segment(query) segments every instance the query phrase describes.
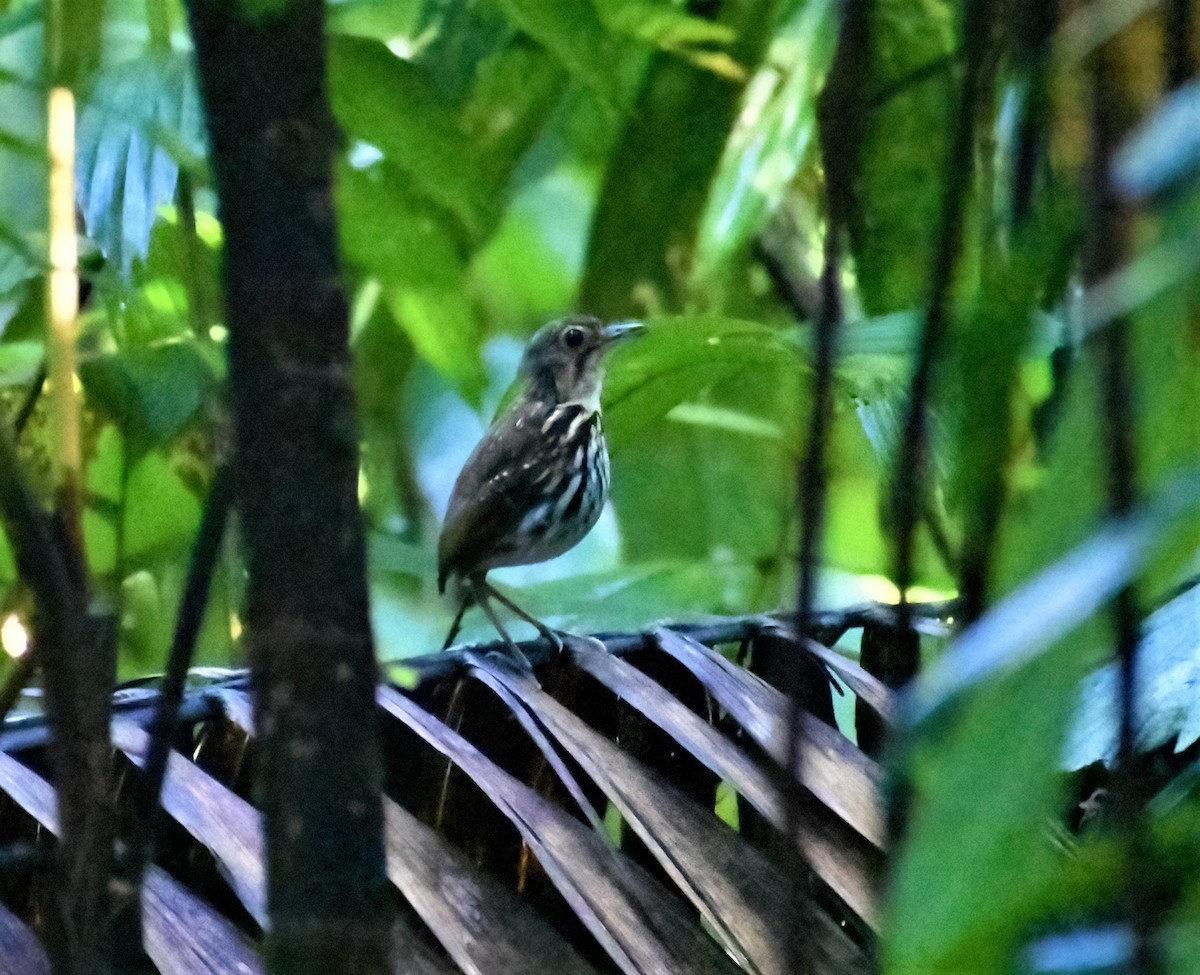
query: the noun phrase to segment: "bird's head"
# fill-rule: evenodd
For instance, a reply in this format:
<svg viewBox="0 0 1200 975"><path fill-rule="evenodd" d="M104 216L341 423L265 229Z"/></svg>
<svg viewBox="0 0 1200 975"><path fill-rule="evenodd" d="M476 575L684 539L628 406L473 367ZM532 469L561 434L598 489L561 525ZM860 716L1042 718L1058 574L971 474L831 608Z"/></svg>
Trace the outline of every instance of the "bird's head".
<svg viewBox="0 0 1200 975"><path fill-rule="evenodd" d="M573 316L551 322L538 331L531 340L524 354L520 371L527 384L526 394L547 402L562 403L577 402L598 410L600 388L603 376L603 357L606 350L617 341L637 334L644 328L640 323L627 321L607 324L592 316Z"/></svg>

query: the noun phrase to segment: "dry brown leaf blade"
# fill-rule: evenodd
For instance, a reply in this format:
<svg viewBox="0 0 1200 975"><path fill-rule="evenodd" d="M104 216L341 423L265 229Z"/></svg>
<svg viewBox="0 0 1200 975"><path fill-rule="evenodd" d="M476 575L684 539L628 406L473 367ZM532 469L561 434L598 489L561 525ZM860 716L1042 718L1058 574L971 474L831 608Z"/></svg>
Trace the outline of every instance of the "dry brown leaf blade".
<svg viewBox="0 0 1200 975"><path fill-rule="evenodd" d="M445 969L485 975L554 972L558 975L590 975L593 971L567 942L502 885L471 866L435 832L394 801L384 799L387 875L458 966ZM225 715L247 734L251 734L252 713L248 696L236 691L226 691L220 696ZM394 942L408 944L417 952L424 948L417 934L406 929L392 933ZM429 957L427 949L421 956L426 966L448 966L448 962Z"/></svg>
<svg viewBox="0 0 1200 975"><path fill-rule="evenodd" d="M477 975L594 975L594 969L581 959L576 951L555 931L512 892L457 854L431 829L392 800L384 800L387 874L463 971Z"/></svg>
<svg viewBox="0 0 1200 975"><path fill-rule="evenodd" d="M180 754L172 751L168 761L168 769L162 785L161 803L164 810L214 856L221 872L246 910L262 928L267 925L266 884L260 814L255 808ZM113 744L140 766L149 743L149 735L138 725L126 719L117 719L112 724Z"/></svg>
<svg viewBox="0 0 1200 975"><path fill-rule="evenodd" d="M881 850L886 844L886 824L880 788L883 776L881 768L834 728L806 714L804 718L803 750L799 764L802 784L820 801ZM761 748L780 762L785 762L789 739L788 730L789 705L784 694L745 669L731 663L714 650L671 630L659 629L653 633L658 647L685 666Z"/></svg>
<svg viewBox="0 0 1200 975"><path fill-rule="evenodd" d="M152 865L147 871L143 891L143 929L147 953L160 970L185 975L254 975L262 971L261 961L254 950L227 920L176 882L160 868ZM6 753L0 752L0 789L52 834L58 826L53 786Z"/></svg>
<svg viewBox="0 0 1200 975"><path fill-rule="evenodd" d="M632 861L617 854L593 831L493 764L468 741L406 697L389 688L379 688L378 699L385 710L458 765L509 818L573 910L621 970L632 974L650 972L666 975L699 975L737 972L737 966L664 889Z"/></svg>
<svg viewBox="0 0 1200 975"><path fill-rule="evenodd" d="M788 942L798 928L800 919L788 912L798 902L793 884L775 863L695 801L601 735L536 685L532 680L503 663L486 661L498 680L503 680L613 801L665 871L694 904L741 966L749 971L785 975L789 970Z"/></svg>
<svg viewBox="0 0 1200 975"><path fill-rule="evenodd" d="M894 724L896 717L896 705L895 694L889 687L858 664L814 640L806 637L802 643L803 647L836 674L856 696L871 707L884 722Z"/></svg>
<svg viewBox="0 0 1200 975"><path fill-rule="evenodd" d="M729 781L766 819L783 832L787 829L787 818L778 787L756 761L663 688L627 662L606 652L598 642L573 638L567 642L572 662L652 721L717 775ZM859 847L863 841L854 833L833 835L806 821L798 838L809 865L871 928L877 924L877 909L874 891L877 864L874 857Z"/></svg>
<svg viewBox="0 0 1200 975"><path fill-rule="evenodd" d="M488 687L505 703L534 743L582 812L597 832L603 834L603 822L571 771L530 713L522 708L503 683L496 680L480 663L478 656L468 652L464 657L471 665L471 675Z"/></svg>
<svg viewBox="0 0 1200 975"><path fill-rule="evenodd" d="M21 975L50 975L51 969L48 958L38 939L28 927L4 905L0 903L0 970Z"/></svg>
<svg viewBox="0 0 1200 975"><path fill-rule="evenodd" d="M151 865L147 872L143 888L144 938L146 952L159 970L174 975L259 975L264 969L257 953L225 918L193 895L181 884L160 868Z"/></svg>

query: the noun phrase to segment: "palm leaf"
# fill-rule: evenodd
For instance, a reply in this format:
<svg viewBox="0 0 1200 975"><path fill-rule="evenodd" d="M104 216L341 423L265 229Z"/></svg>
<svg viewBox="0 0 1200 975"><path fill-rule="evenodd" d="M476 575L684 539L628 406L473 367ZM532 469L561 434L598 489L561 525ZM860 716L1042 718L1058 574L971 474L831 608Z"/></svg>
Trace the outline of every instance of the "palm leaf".
<svg viewBox="0 0 1200 975"><path fill-rule="evenodd" d="M393 934L395 969L425 973L539 973L658 972L784 975L799 937L818 973L870 972L884 842L879 768L836 728L806 714L798 773L806 800L803 816L790 817L778 763L787 751L788 700L782 692L713 648L767 636L824 663L884 717L893 712L890 690L824 644L888 610L876 607L826 615L812 632L825 642L792 638L787 626L761 616L595 639L572 638L560 659L539 664L536 680L484 647L405 662L410 688L381 687L377 699L389 764L385 807L387 873L402 905ZM258 814L248 795L256 739L244 672L198 672L184 704L185 731L171 756L161 802L168 820L143 898L146 951L163 972L261 971L260 941L267 918L263 838ZM0 819L0 843L44 853L56 827L53 786L38 774L49 733L41 714L9 720L0 734L0 789L9 808ZM20 973L47 970L37 937L48 857L34 856L26 880L11 885L0 905L0 969ZM149 740L146 730L157 692L144 684L121 692L114 703L113 741L127 774L118 802L127 803ZM812 876L803 884L779 855L779 836L792 821ZM736 829L716 814L718 788L736 790L742 806Z"/></svg>

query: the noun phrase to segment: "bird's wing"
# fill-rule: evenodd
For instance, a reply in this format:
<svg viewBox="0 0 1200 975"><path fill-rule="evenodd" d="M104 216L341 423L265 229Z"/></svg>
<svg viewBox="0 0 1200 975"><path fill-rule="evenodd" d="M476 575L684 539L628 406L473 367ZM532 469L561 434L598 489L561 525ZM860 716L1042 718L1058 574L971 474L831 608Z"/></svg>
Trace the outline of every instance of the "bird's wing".
<svg viewBox="0 0 1200 975"><path fill-rule="evenodd" d="M548 405L542 410L522 410L519 417L501 417L489 430L468 459L453 489L439 543L439 589L451 573L468 571L513 549L521 523L549 486L544 481L535 483L536 473L555 463L547 454L558 446L561 437L543 428L552 417L554 408ZM578 407L558 408L563 415L552 420L554 428L570 421Z"/></svg>

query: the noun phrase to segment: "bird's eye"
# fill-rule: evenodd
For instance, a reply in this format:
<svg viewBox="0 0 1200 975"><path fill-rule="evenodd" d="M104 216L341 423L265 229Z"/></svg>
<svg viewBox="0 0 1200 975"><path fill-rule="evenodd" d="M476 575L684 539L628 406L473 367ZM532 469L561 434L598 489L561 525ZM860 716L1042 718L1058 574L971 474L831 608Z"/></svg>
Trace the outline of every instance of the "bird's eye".
<svg viewBox="0 0 1200 975"><path fill-rule="evenodd" d="M578 327L572 326L563 333L563 341L566 346L572 348L578 348L583 344L585 337L584 329Z"/></svg>

